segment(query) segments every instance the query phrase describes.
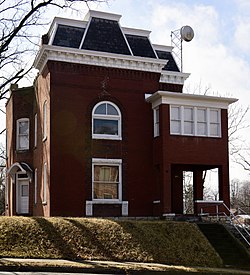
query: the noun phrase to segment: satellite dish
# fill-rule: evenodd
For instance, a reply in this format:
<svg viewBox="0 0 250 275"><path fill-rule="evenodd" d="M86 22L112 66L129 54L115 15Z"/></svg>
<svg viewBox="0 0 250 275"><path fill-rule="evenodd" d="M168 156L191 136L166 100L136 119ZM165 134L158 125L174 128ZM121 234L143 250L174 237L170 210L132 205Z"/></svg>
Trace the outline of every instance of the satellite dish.
<svg viewBox="0 0 250 275"><path fill-rule="evenodd" d="M189 42L193 39L194 35L194 33L193 29L189 26L183 26L180 30L181 39L187 42Z"/></svg>

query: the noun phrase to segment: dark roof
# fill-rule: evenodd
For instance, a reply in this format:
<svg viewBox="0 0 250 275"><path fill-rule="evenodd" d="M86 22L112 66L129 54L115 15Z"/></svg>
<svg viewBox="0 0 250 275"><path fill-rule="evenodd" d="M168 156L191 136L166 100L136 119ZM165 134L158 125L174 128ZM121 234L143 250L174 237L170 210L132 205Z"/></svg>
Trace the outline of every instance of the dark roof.
<svg viewBox="0 0 250 275"><path fill-rule="evenodd" d="M53 45L60 46L75 48L79 48L85 30L86 29L77 27L62 25L58 25L58 27L53 41Z"/></svg>
<svg viewBox="0 0 250 275"><path fill-rule="evenodd" d="M131 54L128 47L119 25L117 21L99 18L92 18L91 23L87 31L85 39L83 44L82 49L99 51L103 52L107 52L120 54L129 55Z"/></svg>
<svg viewBox="0 0 250 275"><path fill-rule="evenodd" d="M171 52L156 50L156 52L158 56L159 59L163 59L168 60L168 63L164 66L163 70L173 71L180 72L180 71L173 57Z"/></svg>
<svg viewBox="0 0 250 275"><path fill-rule="evenodd" d="M178 72L180 71L171 53L171 52L160 50L154 50L147 35L128 33L123 34L122 30L117 20L103 18L91 17L88 27L86 27L72 26L65 24L59 24L56 31L52 44L53 45L79 49L81 46L81 49L87 50L104 52L127 55L132 55L140 57L155 58L163 59L168 61L163 70L175 71Z"/></svg>
<svg viewBox="0 0 250 275"><path fill-rule="evenodd" d="M148 38L144 36L131 35L127 34L125 35L132 51L135 56L148 57L153 58L157 58L155 54Z"/></svg>

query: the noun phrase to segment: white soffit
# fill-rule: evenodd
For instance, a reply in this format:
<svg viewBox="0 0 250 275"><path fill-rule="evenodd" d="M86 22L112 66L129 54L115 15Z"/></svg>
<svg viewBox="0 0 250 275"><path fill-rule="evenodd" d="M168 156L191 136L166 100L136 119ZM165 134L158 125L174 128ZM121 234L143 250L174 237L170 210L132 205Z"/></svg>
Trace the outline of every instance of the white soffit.
<svg viewBox="0 0 250 275"><path fill-rule="evenodd" d="M235 98L218 97L203 95L199 95L182 93L163 91L158 91L146 99L146 101L152 103L152 108L154 108L162 104L177 105L187 106L200 107L227 109L229 105L239 100Z"/></svg>

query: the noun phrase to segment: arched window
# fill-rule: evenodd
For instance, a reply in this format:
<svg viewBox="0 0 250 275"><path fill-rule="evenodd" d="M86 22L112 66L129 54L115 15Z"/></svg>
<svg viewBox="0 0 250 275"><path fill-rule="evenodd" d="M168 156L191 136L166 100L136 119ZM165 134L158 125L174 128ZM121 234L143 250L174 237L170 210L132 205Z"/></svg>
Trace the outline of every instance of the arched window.
<svg viewBox="0 0 250 275"><path fill-rule="evenodd" d="M98 139L116 139L121 140L122 136L121 135L121 114L119 109L116 105L112 103L107 101L103 101L95 105L93 109L92 116L92 137Z"/></svg>
<svg viewBox="0 0 250 275"><path fill-rule="evenodd" d="M29 119L27 118L22 118L17 120L17 139L16 146L17 150L29 150Z"/></svg>

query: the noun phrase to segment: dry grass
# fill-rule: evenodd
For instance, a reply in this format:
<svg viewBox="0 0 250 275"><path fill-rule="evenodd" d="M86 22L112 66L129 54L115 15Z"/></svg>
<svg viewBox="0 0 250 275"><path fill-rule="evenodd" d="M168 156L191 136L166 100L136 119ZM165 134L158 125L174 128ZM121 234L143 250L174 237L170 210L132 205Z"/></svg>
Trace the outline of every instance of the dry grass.
<svg viewBox="0 0 250 275"><path fill-rule="evenodd" d="M175 265L196 266L203 266L218 267L222 265L221 260L204 236L200 232L196 225L187 223L177 222L155 221L114 221L106 219L68 218L48 218L0 217L0 257L44 258L69 259L122 261L163 263Z"/></svg>

